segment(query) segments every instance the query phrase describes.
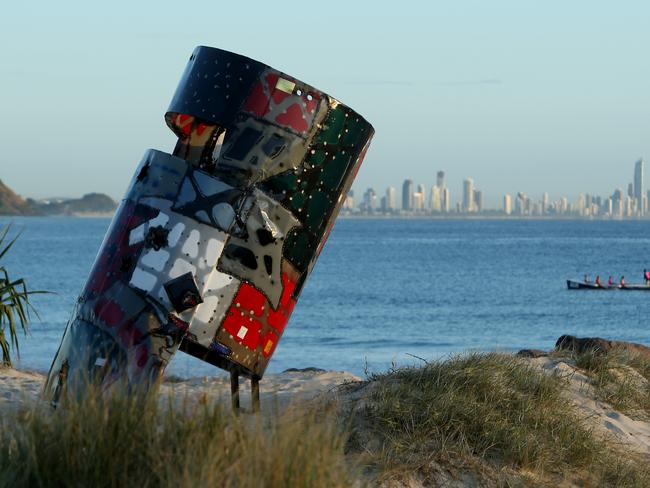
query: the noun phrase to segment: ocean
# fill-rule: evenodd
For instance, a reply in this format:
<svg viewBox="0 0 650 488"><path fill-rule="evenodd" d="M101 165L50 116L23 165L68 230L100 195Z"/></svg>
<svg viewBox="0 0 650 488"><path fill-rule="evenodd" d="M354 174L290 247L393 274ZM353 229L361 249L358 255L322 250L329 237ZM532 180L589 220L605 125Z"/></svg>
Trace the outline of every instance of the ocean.
<svg viewBox="0 0 650 488"><path fill-rule="evenodd" d="M402 219L339 219L312 274L308 280L267 372L279 372L290 367L313 367L350 371L356 374L380 372L395 365L411 364L468 350L516 351L521 348L551 349L559 335L599 336L650 344L650 292L568 291L565 279L600 274L605 281L611 273L616 280L623 274L628 282L641 282L644 267L650 268L650 237L646 221L454 220ZM0 218L0 225L12 222L12 233L22 232L17 243L2 261L14 277L25 277L30 288L54 292L32 299L41 319L34 317L29 336L21 339L20 368L47 372L77 297L82 288L109 223L109 218ZM178 352L167 371L171 374L186 377L220 374L219 369Z"/></svg>

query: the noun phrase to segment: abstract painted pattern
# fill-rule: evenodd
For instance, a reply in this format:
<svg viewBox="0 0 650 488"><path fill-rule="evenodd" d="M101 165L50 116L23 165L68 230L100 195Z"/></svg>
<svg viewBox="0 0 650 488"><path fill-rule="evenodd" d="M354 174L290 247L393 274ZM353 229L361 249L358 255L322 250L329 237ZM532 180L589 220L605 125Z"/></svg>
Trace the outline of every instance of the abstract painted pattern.
<svg viewBox="0 0 650 488"><path fill-rule="evenodd" d="M238 374L260 379L287 325L302 287L319 254L367 150L374 129L354 111L316 89L252 59L213 48L199 47L193 52L164 120L179 139L172 154L148 149L113 220L63 338L45 388L55 401L63 388L72 386L71 377L91 376L107 386L122 377L134 384L153 381L160 376L178 348Z"/></svg>

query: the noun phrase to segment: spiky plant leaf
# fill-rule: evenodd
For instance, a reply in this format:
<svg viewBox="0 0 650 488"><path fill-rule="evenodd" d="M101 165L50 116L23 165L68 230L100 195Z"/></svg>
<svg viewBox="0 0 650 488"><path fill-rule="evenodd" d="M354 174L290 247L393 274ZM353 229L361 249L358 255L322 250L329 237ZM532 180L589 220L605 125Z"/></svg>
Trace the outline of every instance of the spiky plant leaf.
<svg viewBox="0 0 650 488"><path fill-rule="evenodd" d="M37 315L30 302L30 296L37 293L46 293L41 291L29 291L24 278L12 279L5 266L0 265L0 349L2 353L1 365L12 367L11 349L15 351L17 358L20 354L18 338L20 330L27 335L30 316L30 311ZM0 230L0 261L4 257L19 237L19 234L8 242L6 242L11 226L7 225Z"/></svg>

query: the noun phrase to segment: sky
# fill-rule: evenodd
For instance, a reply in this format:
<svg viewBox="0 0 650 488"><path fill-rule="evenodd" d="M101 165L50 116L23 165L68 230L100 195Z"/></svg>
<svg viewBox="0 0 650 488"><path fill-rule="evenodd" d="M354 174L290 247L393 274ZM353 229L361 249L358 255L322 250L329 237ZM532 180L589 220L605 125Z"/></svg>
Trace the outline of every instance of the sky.
<svg viewBox="0 0 650 488"><path fill-rule="evenodd" d="M503 193L523 191L534 197L547 190L553 199L585 192L606 195L632 180L634 162L640 157L650 158L650 67L647 50L650 45L650 2L581 0L401 1L244 2L194 1L190 3L115 1L98 3L64 2L12 2L4 6L0 34L0 139L4 151L0 157L0 178L17 192L27 197L78 196L93 190L121 198L145 149L152 148L172 152L175 140L163 117L188 58L197 44L232 50L275 67L326 92L355 109L375 126L376 135L353 188L360 193L372 185L381 195L388 185L400 188L405 177L431 187L437 170L445 169L454 202L460 197L462 179L472 177L489 205L498 203Z"/></svg>

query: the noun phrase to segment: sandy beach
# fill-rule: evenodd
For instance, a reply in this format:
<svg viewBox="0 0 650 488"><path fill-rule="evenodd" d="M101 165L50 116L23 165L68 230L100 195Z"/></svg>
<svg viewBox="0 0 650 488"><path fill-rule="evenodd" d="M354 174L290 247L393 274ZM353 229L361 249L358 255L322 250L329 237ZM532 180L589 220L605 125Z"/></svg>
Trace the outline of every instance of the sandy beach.
<svg viewBox="0 0 650 488"><path fill-rule="evenodd" d="M283 408L294 402L311 400L317 396L333 392L342 385L362 381L359 377L347 372L330 371L308 368L304 370L289 370L282 373L266 375L260 385L261 408L263 412L269 412L276 408ZM4 411L22 406L28 406L38 401L45 382L45 375L41 373L25 371L9 368L0 368L0 414ZM198 399L203 397L214 398L226 405L230 404L230 386L229 377L225 375L184 379L171 377L162 382L160 393L161 398L188 399ZM250 382L246 380L240 382L240 397L243 409L250 408Z"/></svg>

